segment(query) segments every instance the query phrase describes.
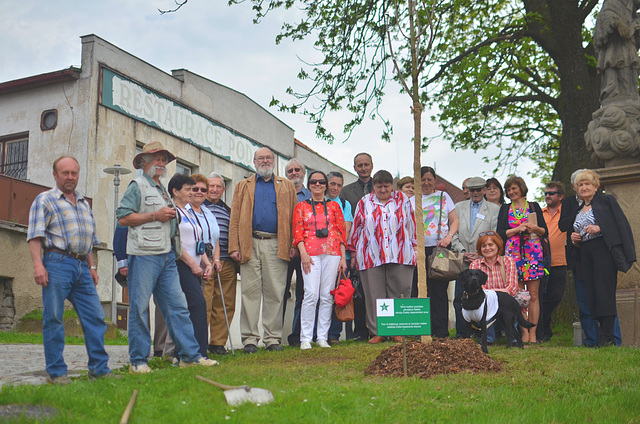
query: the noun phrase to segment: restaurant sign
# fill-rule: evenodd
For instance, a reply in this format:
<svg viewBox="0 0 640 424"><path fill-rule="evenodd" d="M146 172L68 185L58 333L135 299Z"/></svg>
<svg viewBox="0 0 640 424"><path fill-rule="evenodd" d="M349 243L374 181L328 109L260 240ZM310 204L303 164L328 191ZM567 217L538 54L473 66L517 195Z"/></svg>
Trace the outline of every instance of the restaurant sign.
<svg viewBox="0 0 640 424"><path fill-rule="evenodd" d="M190 110L179 104L103 67L102 70L102 95L101 104L187 141L226 159L253 170L253 153L262 146L207 118Z"/></svg>

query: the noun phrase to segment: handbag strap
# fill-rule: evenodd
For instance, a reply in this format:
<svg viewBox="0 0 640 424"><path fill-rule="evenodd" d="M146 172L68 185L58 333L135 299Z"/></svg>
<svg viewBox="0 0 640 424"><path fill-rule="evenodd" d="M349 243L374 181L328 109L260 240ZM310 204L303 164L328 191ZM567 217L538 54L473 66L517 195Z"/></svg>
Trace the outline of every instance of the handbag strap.
<svg viewBox="0 0 640 424"><path fill-rule="evenodd" d="M443 196L444 192L442 191L441 190L440 203L440 207L439 220L437 232L437 241L438 243L441 237L442 215L443 203Z"/></svg>
<svg viewBox="0 0 640 424"><path fill-rule="evenodd" d="M505 288L508 284L508 282L506 276L506 271L503 262L503 260L501 256L498 256L498 261L500 265L500 270L503 281L503 283L505 286Z"/></svg>

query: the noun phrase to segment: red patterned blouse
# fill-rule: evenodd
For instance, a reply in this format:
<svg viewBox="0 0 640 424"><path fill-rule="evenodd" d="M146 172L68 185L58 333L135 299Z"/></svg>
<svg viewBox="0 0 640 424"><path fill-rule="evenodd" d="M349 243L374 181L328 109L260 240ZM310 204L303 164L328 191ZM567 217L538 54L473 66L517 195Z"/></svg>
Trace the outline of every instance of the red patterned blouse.
<svg viewBox="0 0 640 424"><path fill-rule="evenodd" d="M315 203L316 214L314 216L310 200L298 203L294 209L293 218L293 243L296 247L300 242L304 242L307 253L311 256L318 256L322 254L326 254L334 256L341 256L340 244L346 244L345 224L342 212L340 206L337 202L327 200L327 218L325 218L325 210L322 203ZM320 229L327 228L328 222L328 237L320 238L316 237L316 229Z"/></svg>

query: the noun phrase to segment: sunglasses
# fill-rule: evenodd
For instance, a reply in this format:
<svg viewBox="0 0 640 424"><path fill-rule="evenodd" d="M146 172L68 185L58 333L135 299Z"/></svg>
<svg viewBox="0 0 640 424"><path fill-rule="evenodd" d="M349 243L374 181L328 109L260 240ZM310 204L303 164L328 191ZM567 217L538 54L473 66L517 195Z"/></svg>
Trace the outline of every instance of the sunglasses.
<svg viewBox="0 0 640 424"><path fill-rule="evenodd" d="M193 193L197 193L199 191L203 193L207 193L208 192L207 188L205 188L193 187L192 190Z"/></svg>
<svg viewBox="0 0 640 424"><path fill-rule="evenodd" d="M558 194L558 191L547 191L546 193L545 191L545 196L552 196Z"/></svg>
<svg viewBox="0 0 640 424"><path fill-rule="evenodd" d="M286 171L288 173L299 172L303 169L296 167L292 168L291 168Z"/></svg>
<svg viewBox="0 0 640 424"><path fill-rule="evenodd" d="M488 231L486 232L482 232L479 234L479 238L480 237L487 235L489 236L496 235L496 232L492 231Z"/></svg>
<svg viewBox="0 0 640 424"><path fill-rule="evenodd" d="M327 184L327 180L323 179L312 179L310 180L309 181L309 185L317 185L315 184L325 185Z"/></svg>

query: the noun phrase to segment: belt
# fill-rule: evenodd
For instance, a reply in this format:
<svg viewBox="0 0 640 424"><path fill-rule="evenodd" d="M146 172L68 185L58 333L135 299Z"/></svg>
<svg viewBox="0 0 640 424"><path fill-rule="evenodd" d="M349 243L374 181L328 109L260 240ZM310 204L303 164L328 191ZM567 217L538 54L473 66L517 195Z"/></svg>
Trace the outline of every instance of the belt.
<svg viewBox="0 0 640 424"><path fill-rule="evenodd" d="M70 252L54 247L45 248L46 253L47 252L53 252L62 254L76 259L82 261L86 261L88 255L84 254Z"/></svg>
<svg viewBox="0 0 640 424"><path fill-rule="evenodd" d="M260 231L253 231L252 236L254 238L262 240L270 239L274 239L277 238L277 234L264 232Z"/></svg>

